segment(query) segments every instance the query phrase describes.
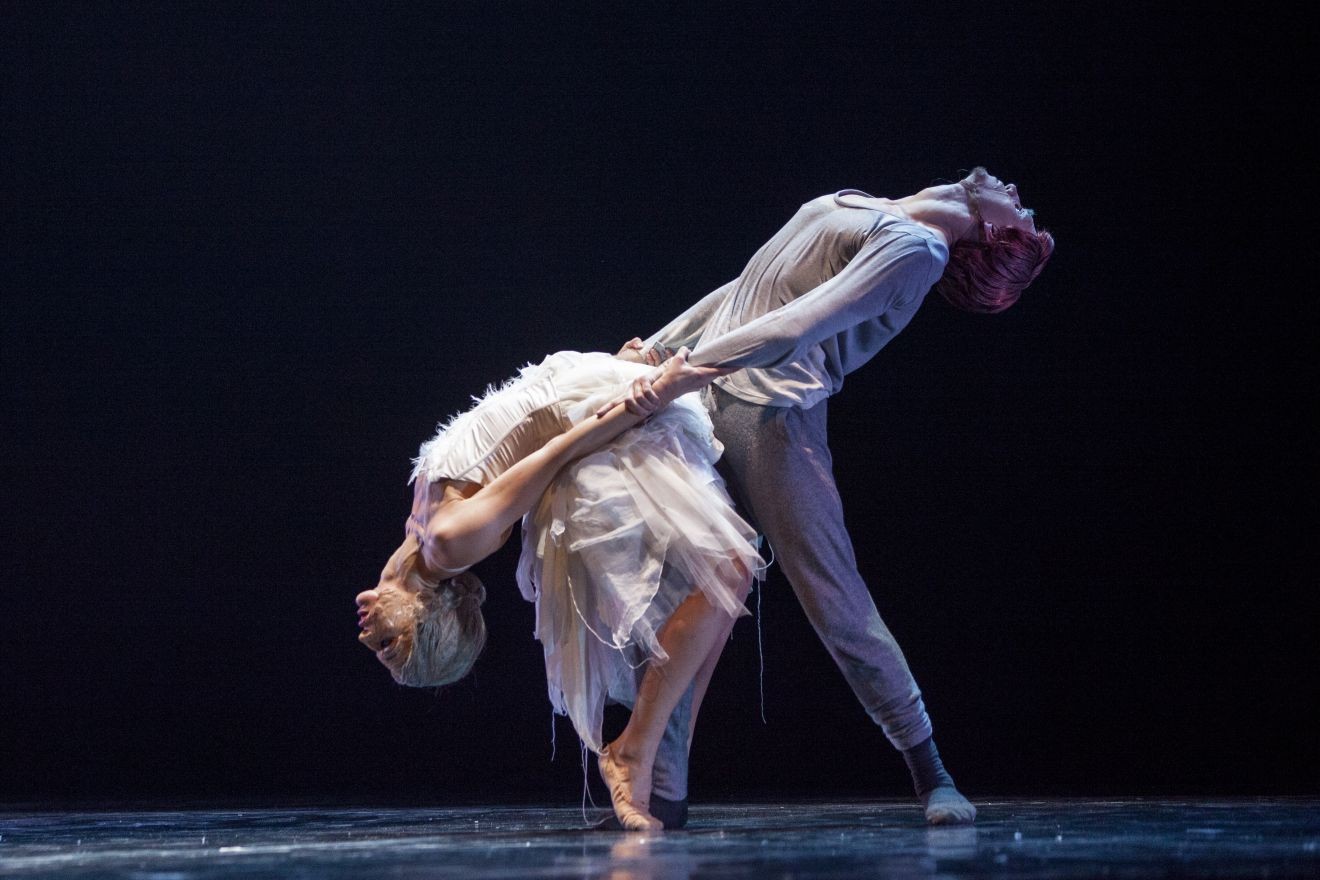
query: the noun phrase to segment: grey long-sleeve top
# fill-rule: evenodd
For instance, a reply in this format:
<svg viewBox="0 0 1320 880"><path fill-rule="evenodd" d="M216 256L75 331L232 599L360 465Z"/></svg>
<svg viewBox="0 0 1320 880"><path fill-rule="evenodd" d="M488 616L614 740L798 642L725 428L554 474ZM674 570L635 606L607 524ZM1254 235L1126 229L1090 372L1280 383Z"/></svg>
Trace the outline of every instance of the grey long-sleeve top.
<svg viewBox="0 0 1320 880"><path fill-rule="evenodd" d="M938 234L905 218L885 212L871 196L856 190L846 190L808 201L780 231L756 252L739 277L707 295L647 341L675 349L685 344L693 349L690 363L705 365L717 364L745 368L715 381L725 390L744 400L765 405L809 407L842 388L844 376L864 364L908 324L948 262L948 249Z"/></svg>

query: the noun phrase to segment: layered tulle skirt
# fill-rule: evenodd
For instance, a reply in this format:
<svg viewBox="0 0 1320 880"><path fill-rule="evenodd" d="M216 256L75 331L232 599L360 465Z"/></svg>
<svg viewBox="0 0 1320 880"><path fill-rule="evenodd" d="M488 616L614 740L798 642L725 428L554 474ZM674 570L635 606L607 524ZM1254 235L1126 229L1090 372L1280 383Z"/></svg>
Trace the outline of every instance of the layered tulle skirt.
<svg viewBox="0 0 1320 880"><path fill-rule="evenodd" d="M607 698L630 704L635 696L636 670L646 663L664 664L669 659L657 635L680 602L699 589L711 605L733 617L747 613L738 596L750 577L763 573L754 531L736 512L714 466L722 450L697 394L685 396L603 447L564 468L523 522L523 547L517 578L524 597L536 603L536 636L543 644L550 701L559 713L568 715L584 743L599 752L603 711ZM524 372L523 380L552 381L562 417L570 425L588 418L648 368L601 354L560 352Z"/></svg>

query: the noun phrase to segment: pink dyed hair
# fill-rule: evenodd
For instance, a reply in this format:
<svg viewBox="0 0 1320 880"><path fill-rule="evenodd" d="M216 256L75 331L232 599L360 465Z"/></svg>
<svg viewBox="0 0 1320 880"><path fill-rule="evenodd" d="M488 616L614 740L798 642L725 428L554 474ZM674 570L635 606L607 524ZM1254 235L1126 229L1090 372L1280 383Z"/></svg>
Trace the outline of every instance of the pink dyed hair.
<svg viewBox="0 0 1320 880"><path fill-rule="evenodd" d="M960 241L954 247L943 275L934 287L950 304L963 310L980 313L995 313L1003 311L1015 303L1021 294L1042 271L1054 251L1054 239L1048 231L1031 232L1009 227L987 226L984 236L980 241Z"/></svg>

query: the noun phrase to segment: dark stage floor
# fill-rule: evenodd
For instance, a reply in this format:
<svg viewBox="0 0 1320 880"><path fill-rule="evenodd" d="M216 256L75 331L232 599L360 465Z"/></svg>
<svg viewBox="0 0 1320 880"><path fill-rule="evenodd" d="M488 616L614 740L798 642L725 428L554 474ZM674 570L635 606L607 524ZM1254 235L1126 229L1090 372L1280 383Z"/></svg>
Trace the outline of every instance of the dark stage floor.
<svg viewBox="0 0 1320 880"><path fill-rule="evenodd" d="M688 831L656 835L599 833L582 830L582 812L575 808L479 808L408 810L316 809L225 811L0 813L0 876L105 877L163 880L230 877L557 878L757 878L964 877L1042 878L1199 876L1212 877L1320 877L1320 800L1184 800L1005 800L979 803L980 819L975 828L926 828L914 806L904 803L848 803L717 805L696 808Z"/></svg>

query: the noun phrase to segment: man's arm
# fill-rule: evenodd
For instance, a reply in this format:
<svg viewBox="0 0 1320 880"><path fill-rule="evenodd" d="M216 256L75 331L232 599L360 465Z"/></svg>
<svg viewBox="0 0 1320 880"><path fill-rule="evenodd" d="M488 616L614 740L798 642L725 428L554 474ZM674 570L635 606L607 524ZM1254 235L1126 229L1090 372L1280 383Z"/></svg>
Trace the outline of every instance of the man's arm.
<svg viewBox="0 0 1320 880"><path fill-rule="evenodd" d="M644 341L642 348L643 352L651 350L658 344L669 350L676 350L682 347L693 348L701 337L715 311L736 286L737 278L711 292Z"/></svg>
<svg viewBox="0 0 1320 880"><path fill-rule="evenodd" d="M916 235L867 243L839 274L798 298L715 339L703 340L690 356L691 364L737 368L781 366L802 359L815 345L863 321L878 318L887 322L892 332L899 332L917 310L913 306L938 278L937 265L925 242Z"/></svg>

